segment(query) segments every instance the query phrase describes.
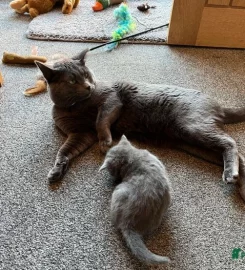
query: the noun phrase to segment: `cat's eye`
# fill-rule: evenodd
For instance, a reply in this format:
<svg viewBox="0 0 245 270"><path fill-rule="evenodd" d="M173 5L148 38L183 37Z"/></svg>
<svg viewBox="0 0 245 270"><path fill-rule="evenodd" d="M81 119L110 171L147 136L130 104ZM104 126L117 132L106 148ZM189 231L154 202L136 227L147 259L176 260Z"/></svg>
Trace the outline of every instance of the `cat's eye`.
<svg viewBox="0 0 245 270"><path fill-rule="evenodd" d="M85 73L84 76L86 78L88 78L88 73Z"/></svg>
<svg viewBox="0 0 245 270"><path fill-rule="evenodd" d="M76 81L75 79L71 79L73 80L69 80L68 82L73 85L77 82Z"/></svg>

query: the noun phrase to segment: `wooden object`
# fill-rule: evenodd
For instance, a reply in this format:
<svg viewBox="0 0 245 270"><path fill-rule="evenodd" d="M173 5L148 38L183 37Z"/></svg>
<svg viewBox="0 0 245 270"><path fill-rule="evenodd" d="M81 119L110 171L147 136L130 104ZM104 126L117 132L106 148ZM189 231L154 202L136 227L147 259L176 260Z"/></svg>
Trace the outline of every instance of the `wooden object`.
<svg viewBox="0 0 245 270"><path fill-rule="evenodd" d="M225 6L229 6L230 2L230 0L208 0L207 4L210 5L218 5Z"/></svg>
<svg viewBox="0 0 245 270"><path fill-rule="evenodd" d="M206 0L174 0L171 18L170 25L169 24L168 44L194 45L195 44L201 19L202 13Z"/></svg>
<svg viewBox="0 0 245 270"><path fill-rule="evenodd" d="M178 45L204 46L213 47L241 48L245 48L245 0L174 0L167 43L169 44Z"/></svg>
<svg viewBox="0 0 245 270"><path fill-rule="evenodd" d="M234 7L245 7L245 0L233 0L232 5Z"/></svg>

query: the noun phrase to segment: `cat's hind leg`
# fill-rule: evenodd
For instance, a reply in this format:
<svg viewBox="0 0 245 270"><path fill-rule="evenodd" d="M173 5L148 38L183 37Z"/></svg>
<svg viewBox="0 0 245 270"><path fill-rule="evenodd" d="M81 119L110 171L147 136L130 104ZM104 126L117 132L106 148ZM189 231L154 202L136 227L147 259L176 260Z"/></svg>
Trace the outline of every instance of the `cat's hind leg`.
<svg viewBox="0 0 245 270"><path fill-rule="evenodd" d="M223 174L223 181L229 183L233 183L237 182L239 175L239 162L238 151L236 143L231 137L227 136L222 138L221 137L220 143L222 144L223 148L224 171Z"/></svg>
<svg viewBox="0 0 245 270"><path fill-rule="evenodd" d="M238 182L239 188L239 192L243 200L245 201L245 159L243 155L239 154L239 178Z"/></svg>
<svg viewBox="0 0 245 270"><path fill-rule="evenodd" d="M202 147L197 147L188 145L181 142L177 142L176 145L177 145L177 149L183 150L183 151L188 153L189 154L197 157L214 164L219 166L223 166L222 154L221 156L219 152L213 151L209 150L211 149L206 149ZM239 176L237 184L238 184L239 188L239 192L243 200L245 201L245 160L244 156L239 153Z"/></svg>
<svg viewBox="0 0 245 270"><path fill-rule="evenodd" d="M202 126L201 124L194 128L192 127L184 131L182 135L182 139L186 140L187 142L202 146L212 150L220 151L223 156L224 167L223 178L224 182L229 183L233 183L237 182L239 174L239 160L238 151L236 143L233 138L232 138L226 133L221 129L216 126L212 125L208 126L206 125Z"/></svg>
<svg viewBox="0 0 245 270"><path fill-rule="evenodd" d="M67 139L64 144L60 148L56 157L55 163L53 167L50 171L48 175L48 179L50 183L52 183L61 180L65 174L68 168L70 160L77 156L81 153L83 152L93 145L97 140L97 138L96 134L92 133L87 133L83 132L85 133L73 133L69 134Z"/></svg>

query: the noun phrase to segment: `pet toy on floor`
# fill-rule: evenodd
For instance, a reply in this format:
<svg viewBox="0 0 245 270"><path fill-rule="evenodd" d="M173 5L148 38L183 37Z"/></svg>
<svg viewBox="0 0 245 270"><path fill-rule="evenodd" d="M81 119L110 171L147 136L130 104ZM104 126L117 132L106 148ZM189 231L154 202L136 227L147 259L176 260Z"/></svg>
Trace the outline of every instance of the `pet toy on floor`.
<svg viewBox="0 0 245 270"><path fill-rule="evenodd" d="M111 43L108 47L107 45L107 50L111 51L112 50L118 46L119 42L115 42L118 40L122 38L126 35L136 29L136 24L132 17L127 4L125 3L121 3L119 7L114 10L114 15L116 19L118 22L118 28L112 32L112 41L116 41L113 43Z"/></svg>
<svg viewBox="0 0 245 270"><path fill-rule="evenodd" d="M31 55L24 55L26 56L15 54L16 53L4 52L3 55L2 62L6 64L35 64L35 61L46 62L47 60L47 58L43 56Z"/></svg>
<svg viewBox="0 0 245 270"><path fill-rule="evenodd" d="M64 1L56 0L15 0L10 2L10 7L16 11L16 12L21 14L25 13L29 13L32 18L37 17L38 15L46 13L53 9L56 3L60 2L63 4L62 9L62 13L65 14L69 14L72 12L73 8L76 8L79 3L80 0L62 0Z"/></svg>
<svg viewBox="0 0 245 270"><path fill-rule="evenodd" d="M137 6L137 9L140 11L145 12L149 10L151 8L156 8L156 6L149 6L147 2L146 4L144 4Z"/></svg>
<svg viewBox="0 0 245 270"><path fill-rule="evenodd" d="M8 52L4 52L3 55L2 62L5 64L25 64L23 65L35 64L35 61L46 62L47 58L43 56L39 56L36 54L38 54L37 50L38 50L37 46L32 46L32 51L30 55L21 55L13 53ZM24 91L24 95L27 96L32 96L40 93L46 91L46 86L43 80L37 80L35 87L29 88ZM1 83L1 73L0 75L0 87L2 83L3 85L3 78Z"/></svg>
<svg viewBox="0 0 245 270"><path fill-rule="evenodd" d="M95 11L99 11L103 10L112 5L119 4L125 1L126 0L96 0L95 4L92 7L93 10Z"/></svg>
<svg viewBox="0 0 245 270"><path fill-rule="evenodd" d="M0 87L4 86L3 85L3 81L4 83L3 77L0 71Z"/></svg>

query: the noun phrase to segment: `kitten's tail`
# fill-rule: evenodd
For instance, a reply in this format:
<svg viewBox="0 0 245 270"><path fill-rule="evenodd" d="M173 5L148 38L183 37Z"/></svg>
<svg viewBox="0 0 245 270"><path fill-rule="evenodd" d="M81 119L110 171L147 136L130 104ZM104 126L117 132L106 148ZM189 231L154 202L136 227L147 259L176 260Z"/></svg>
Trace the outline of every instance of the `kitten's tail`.
<svg viewBox="0 0 245 270"><path fill-rule="evenodd" d="M225 124L229 124L242 122L245 121L245 107L242 107L238 108L223 108L224 115L224 119L223 119Z"/></svg>
<svg viewBox="0 0 245 270"><path fill-rule="evenodd" d="M128 246L131 250L132 252L139 260L148 264L155 264L168 263L170 262L170 258L158 255L157 255L148 250L143 241L141 236L136 232L131 230L123 230L122 233L125 239Z"/></svg>

